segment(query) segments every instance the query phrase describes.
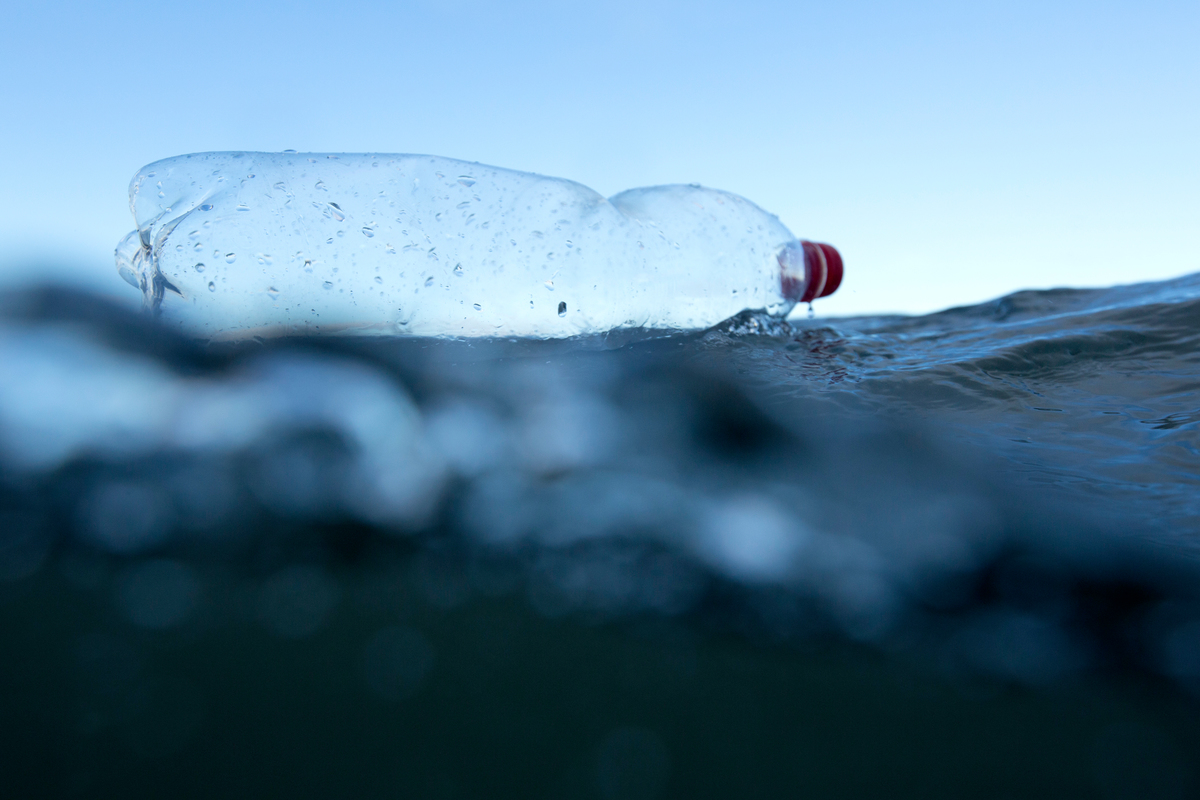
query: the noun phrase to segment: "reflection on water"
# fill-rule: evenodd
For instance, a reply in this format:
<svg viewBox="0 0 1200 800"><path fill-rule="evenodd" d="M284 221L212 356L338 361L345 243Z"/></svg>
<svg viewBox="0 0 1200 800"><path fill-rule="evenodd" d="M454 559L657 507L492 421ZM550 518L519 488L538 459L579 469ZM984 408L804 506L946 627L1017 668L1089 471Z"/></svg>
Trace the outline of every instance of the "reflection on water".
<svg viewBox="0 0 1200 800"><path fill-rule="evenodd" d="M554 342L328 339L206 346L175 338L91 299L52 290L6 298L0 340L0 610L13 653L2 669L12 694L3 779L24 794L200 794L170 776L203 769L223 792L327 794L338 787L444 796L507 793L522 787L581 797L725 796L803 788L816 796L875 796L903 784L922 797L999 793L1182 797L1198 786L1191 764L1200 744L1193 697L1200 691L1199 515L1197 453L1200 275L1176 281L1103 290L1032 292L928 316L795 321L740 317L709 331L636 341L599 338Z"/></svg>

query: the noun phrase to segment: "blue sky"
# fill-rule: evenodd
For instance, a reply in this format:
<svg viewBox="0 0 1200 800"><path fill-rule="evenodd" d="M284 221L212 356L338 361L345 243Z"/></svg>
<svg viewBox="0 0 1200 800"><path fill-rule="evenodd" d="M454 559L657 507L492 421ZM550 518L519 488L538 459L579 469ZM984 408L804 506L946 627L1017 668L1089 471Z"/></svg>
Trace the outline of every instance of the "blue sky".
<svg viewBox="0 0 1200 800"><path fill-rule="evenodd" d="M928 3L624 2L337 2L274 4L216 1L204 3L41 3L10 7L0 33L1 95L6 121L0 128L0 283L51 274L135 300L112 266L111 248L132 226L125 193L132 173L152 160L188 152L220 149L425 152L567 177L610 195L633 186L696 182L740 193L779 216L797 235L832 242L845 254L848 277L839 294L817 306L821 314L928 310L987 299L1019 288L1110 284L1168 277L1200 270L1200 3Z"/></svg>

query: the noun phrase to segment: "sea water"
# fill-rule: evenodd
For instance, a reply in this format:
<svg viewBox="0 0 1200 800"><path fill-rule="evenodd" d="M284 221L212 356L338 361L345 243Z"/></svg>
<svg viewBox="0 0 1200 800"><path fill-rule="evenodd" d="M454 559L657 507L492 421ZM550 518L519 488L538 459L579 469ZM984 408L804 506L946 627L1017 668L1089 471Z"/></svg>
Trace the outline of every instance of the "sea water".
<svg viewBox="0 0 1200 800"><path fill-rule="evenodd" d="M1187 797L1196 788L1196 692L1200 690L1199 275L1172 281L1101 289L1026 292L938 314L792 321L744 313L708 329L631 343L606 335L561 341L296 338L207 345L77 294L46 292L7 296L0 334L0 495L5 523L0 553L10 725L5 777L13 786L68 794L184 792L175 775L204 770L207 789L325 793L374 786L453 796L519 787L601 798L801 791L817 796L965 796L1003 790L1015 796Z"/></svg>

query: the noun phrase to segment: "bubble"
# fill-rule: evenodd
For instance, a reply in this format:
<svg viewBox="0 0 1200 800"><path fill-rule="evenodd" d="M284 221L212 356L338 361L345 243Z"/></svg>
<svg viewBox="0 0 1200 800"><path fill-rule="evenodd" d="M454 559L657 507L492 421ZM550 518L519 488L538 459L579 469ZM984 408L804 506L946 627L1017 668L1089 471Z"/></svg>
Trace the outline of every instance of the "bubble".
<svg viewBox="0 0 1200 800"><path fill-rule="evenodd" d="M167 538L173 521L169 501L162 490L155 486L139 482L115 481L101 484L94 489L80 505L81 532L85 538L111 552L120 553L133 553L143 551L159 544Z"/></svg>
<svg viewBox="0 0 1200 800"><path fill-rule="evenodd" d="M435 662L435 652L433 647L419 631L407 626L384 628L375 634L366 644L363 654L363 674L368 687L386 700L395 702L413 696L420 688Z"/></svg>
<svg viewBox="0 0 1200 800"><path fill-rule="evenodd" d="M124 616L136 626L153 630L163 630L178 626L187 620L198 604L200 592L199 580L191 568L178 561L162 559L144 562L131 567L119 578L117 590L118 604Z"/></svg>
<svg viewBox="0 0 1200 800"><path fill-rule="evenodd" d="M258 605L258 618L272 633L283 638L304 638L312 635L324 626L337 604L340 593L338 585L323 569L314 566L298 565L285 568L268 579L261 588Z"/></svg>

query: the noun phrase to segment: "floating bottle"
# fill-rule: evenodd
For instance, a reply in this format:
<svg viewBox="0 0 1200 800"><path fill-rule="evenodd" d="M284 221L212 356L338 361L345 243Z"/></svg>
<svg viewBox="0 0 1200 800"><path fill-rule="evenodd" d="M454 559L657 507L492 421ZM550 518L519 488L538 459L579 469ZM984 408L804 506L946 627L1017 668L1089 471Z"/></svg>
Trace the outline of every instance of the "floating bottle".
<svg viewBox="0 0 1200 800"><path fill-rule="evenodd" d="M750 308L783 317L797 304L833 293L842 279L842 261L832 246L797 240L777 218L737 195L689 184L632 189L608 199L576 182L434 156L404 155L214 152L173 157L144 167L132 180L129 197L137 228L116 247L120 276L143 292L145 307L166 324L206 339L303 333L354 333L371 335L564 337L626 328L701 330Z"/></svg>

